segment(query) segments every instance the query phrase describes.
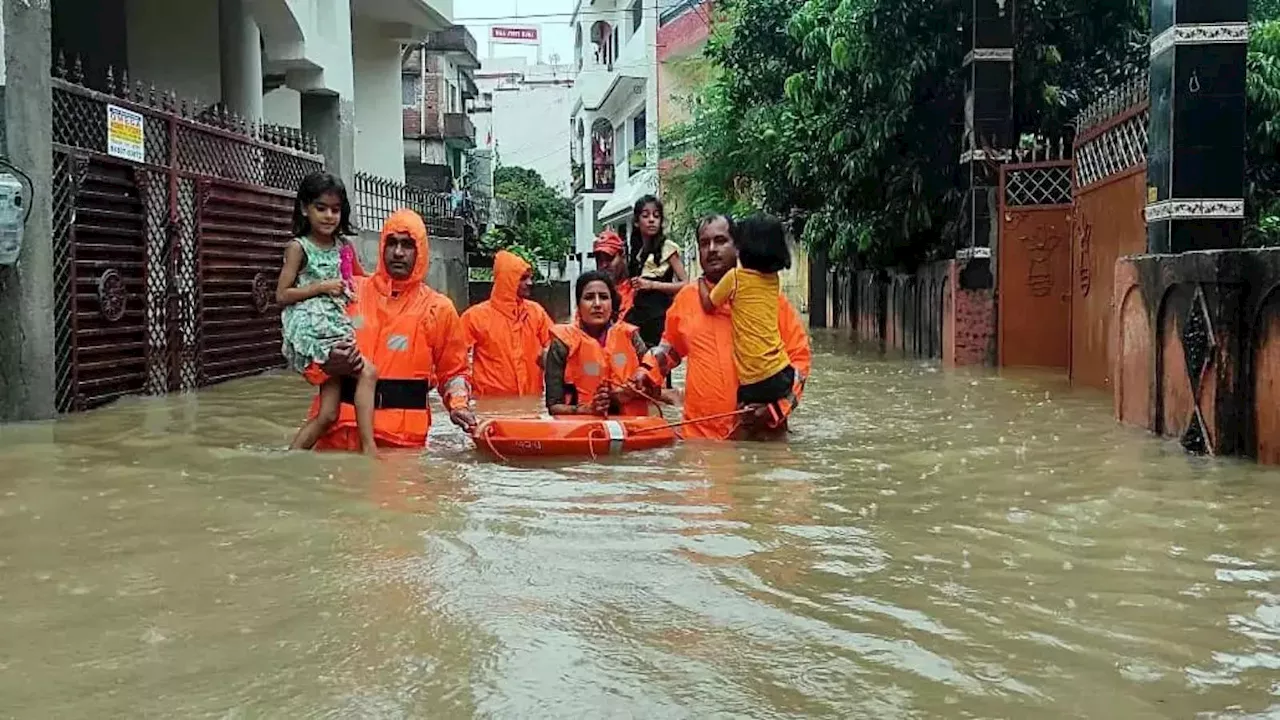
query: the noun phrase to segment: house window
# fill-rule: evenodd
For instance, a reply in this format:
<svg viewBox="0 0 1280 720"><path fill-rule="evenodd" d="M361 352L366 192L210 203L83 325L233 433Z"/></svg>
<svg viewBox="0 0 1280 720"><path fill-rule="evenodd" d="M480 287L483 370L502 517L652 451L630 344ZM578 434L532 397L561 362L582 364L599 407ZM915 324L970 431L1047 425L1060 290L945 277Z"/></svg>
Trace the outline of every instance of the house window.
<svg viewBox="0 0 1280 720"><path fill-rule="evenodd" d="M408 107L414 107L418 105L420 97L420 78L415 75L404 75L402 78L402 105Z"/></svg>
<svg viewBox="0 0 1280 720"><path fill-rule="evenodd" d="M457 88L452 82L446 82L448 102L447 107L448 107L447 112L452 113L457 113L457 103L458 93Z"/></svg>
<svg viewBox="0 0 1280 720"><path fill-rule="evenodd" d="M643 0L634 0L629 10L631 25L631 31L633 34L639 30L643 19Z"/></svg>
<svg viewBox="0 0 1280 720"><path fill-rule="evenodd" d="M646 146L646 134L647 130L646 113L642 111L632 119L632 135L634 148L642 148Z"/></svg>

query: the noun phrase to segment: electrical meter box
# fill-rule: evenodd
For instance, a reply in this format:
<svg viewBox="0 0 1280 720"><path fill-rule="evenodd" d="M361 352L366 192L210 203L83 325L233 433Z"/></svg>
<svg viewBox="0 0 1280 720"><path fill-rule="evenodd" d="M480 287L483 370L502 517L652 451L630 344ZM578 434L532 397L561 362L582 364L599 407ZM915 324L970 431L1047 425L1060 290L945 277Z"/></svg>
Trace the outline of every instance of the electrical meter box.
<svg viewBox="0 0 1280 720"><path fill-rule="evenodd" d="M22 245L24 224L28 199L23 195L24 186L15 175L0 172L0 265L12 265L17 262Z"/></svg>

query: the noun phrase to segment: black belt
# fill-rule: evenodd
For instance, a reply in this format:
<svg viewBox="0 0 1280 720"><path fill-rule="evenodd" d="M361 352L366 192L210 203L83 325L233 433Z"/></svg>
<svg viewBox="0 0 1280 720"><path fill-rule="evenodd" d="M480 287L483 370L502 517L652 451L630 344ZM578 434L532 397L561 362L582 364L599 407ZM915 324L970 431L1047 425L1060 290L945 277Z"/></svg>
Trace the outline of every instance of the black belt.
<svg viewBox="0 0 1280 720"><path fill-rule="evenodd" d="M375 409L421 410L427 408L430 387L425 380L405 380L388 379L377 381L375 393ZM346 404L354 404L354 398L357 382L355 378L343 377L341 383L341 401Z"/></svg>

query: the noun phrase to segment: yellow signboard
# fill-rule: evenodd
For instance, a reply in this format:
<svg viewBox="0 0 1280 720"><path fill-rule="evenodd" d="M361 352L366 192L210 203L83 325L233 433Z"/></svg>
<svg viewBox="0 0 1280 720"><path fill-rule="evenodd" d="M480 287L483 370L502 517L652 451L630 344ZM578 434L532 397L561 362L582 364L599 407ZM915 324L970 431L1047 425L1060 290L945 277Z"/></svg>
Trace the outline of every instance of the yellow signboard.
<svg viewBox="0 0 1280 720"><path fill-rule="evenodd" d="M107 151L110 156L140 163L145 162L145 140L144 117L139 113L113 105L107 105Z"/></svg>

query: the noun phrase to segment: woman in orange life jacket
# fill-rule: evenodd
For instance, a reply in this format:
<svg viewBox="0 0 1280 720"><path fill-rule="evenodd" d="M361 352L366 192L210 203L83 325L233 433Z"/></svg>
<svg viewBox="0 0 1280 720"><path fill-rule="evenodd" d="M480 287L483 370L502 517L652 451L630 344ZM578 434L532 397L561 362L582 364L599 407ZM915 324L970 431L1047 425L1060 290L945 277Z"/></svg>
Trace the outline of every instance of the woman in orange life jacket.
<svg viewBox="0 0 1280 720"><path fill-rule="evenodd" d="M635 326L618 320L619 293L610 273L598 270L581 274L576 283L577 314L570 324L554 326L545 359L546 405L551 415L600 415L644 416L649 414L649 402L627 388L628 379L639 369L639 362L647 350Z"/></svg>

